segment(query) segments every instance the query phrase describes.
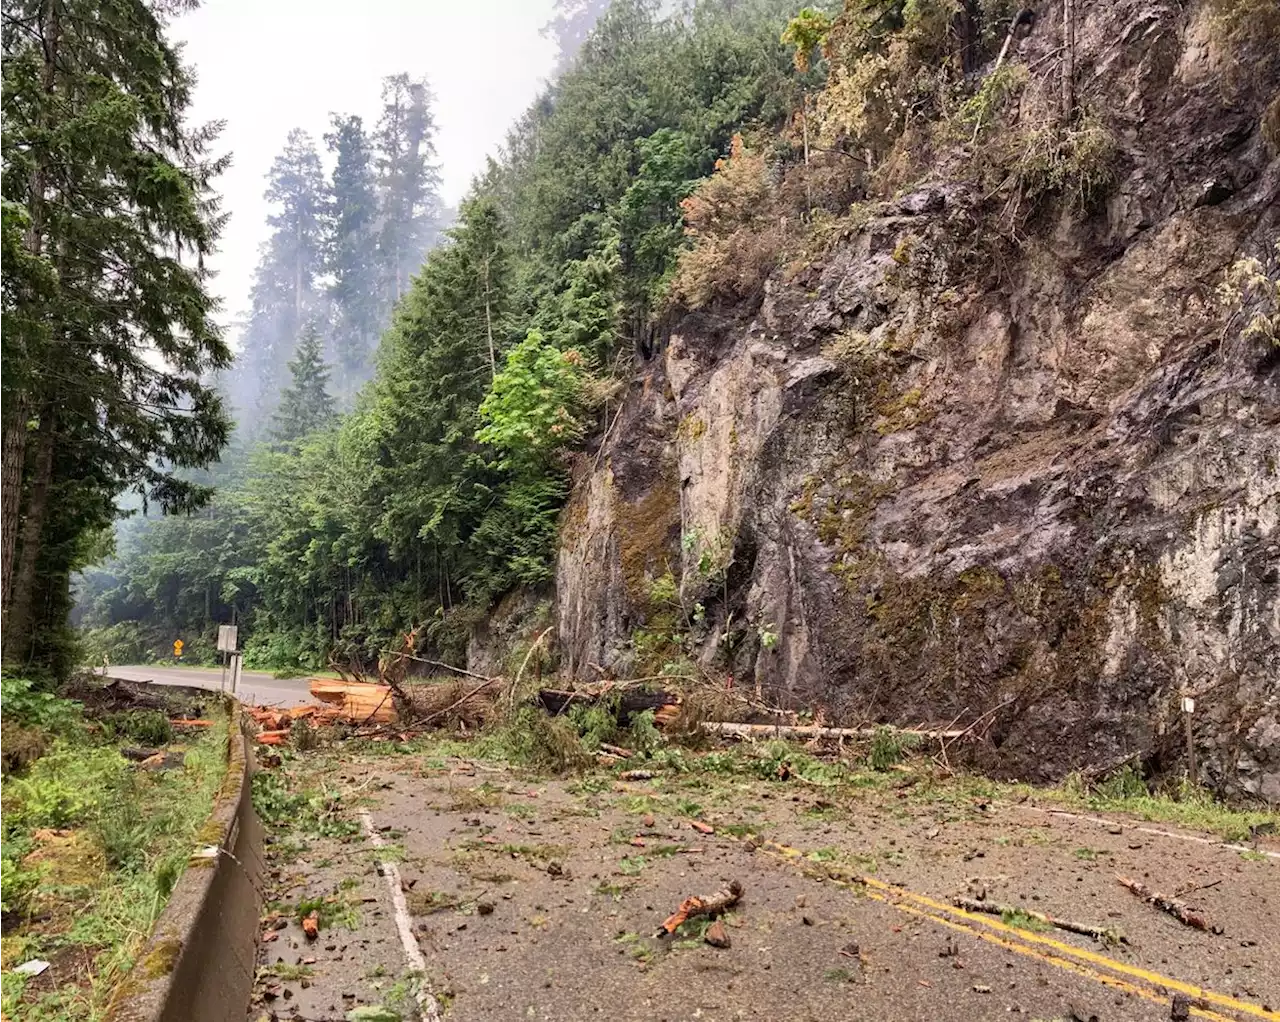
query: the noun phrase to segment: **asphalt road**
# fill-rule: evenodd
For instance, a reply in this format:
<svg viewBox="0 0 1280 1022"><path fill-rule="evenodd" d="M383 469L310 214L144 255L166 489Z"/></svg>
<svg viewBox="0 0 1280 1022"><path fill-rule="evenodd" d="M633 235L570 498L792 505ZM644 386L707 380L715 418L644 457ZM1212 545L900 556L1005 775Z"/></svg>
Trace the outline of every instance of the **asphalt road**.
<svg viewBox="0 0 1280 1022"><path fill-rule="evenodd" d="M237 695L243 702L259 705L294 705L312 701L309 692L309 679L304 677L281 679L264 672L242 671ZM217 690L221 684L222 672L219 668L193 668L150 665L111 666L108 672L109 677L130 681L162 685L191 686Z"/></svg>

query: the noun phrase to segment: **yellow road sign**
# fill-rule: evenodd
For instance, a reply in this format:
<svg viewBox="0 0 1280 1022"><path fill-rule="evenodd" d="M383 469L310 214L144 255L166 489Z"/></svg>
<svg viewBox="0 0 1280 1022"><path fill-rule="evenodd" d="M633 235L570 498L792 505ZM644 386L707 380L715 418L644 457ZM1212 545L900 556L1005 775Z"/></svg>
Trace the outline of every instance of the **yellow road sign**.
<svg viewBox="0 0 1280 1022"><path fill-rule="evenodd" d="M179 639L174 641L173 648L173 653L175 658L179 658L181 657L184 644L182 640Z"/></svg>

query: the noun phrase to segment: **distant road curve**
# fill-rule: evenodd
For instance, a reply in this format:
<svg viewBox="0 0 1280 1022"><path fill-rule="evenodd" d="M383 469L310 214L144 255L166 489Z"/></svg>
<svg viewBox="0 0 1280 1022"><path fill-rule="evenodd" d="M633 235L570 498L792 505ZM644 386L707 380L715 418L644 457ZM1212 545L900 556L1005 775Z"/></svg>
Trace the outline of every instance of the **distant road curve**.
<svg viewBox="0 0 1280 1022"><path fill-rule="evenodd" d="M304 677L281 679L264 672L242 671L238 695L242 702L260 705L295 705L312 701L309 692L309 680ZM219 688L222 671L218 668L191 668L156 665L113 665L108 670L108 677L127 681L162 685L193 686L215 690ZM93 672L101 676L100 667Z"/></svg>

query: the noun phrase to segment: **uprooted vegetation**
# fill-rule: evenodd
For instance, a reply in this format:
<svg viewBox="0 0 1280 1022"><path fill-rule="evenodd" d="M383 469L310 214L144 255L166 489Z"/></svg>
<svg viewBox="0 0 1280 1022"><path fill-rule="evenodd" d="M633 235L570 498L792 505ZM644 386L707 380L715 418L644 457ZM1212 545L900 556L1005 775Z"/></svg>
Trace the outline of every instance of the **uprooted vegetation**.
<svg viewBox="0 0 1280 1022"><path fill-rule="evenodd" d="M141 705L130 705L128 693L77 685L85 703L62 698L21 679L3 679L6 758L3 785L3 838L4 1012L16 1022L62 1017L100 1019L116 987L128 972L196 846L206 842L201 836L227 765L227 721L220 708L208 705L197 724L170 723L176 707L141 695ZM15 966L34 958L51 962L46 970L31 977L11 972ZM22 756L9 758L11 737L22 748Z"/></svg>

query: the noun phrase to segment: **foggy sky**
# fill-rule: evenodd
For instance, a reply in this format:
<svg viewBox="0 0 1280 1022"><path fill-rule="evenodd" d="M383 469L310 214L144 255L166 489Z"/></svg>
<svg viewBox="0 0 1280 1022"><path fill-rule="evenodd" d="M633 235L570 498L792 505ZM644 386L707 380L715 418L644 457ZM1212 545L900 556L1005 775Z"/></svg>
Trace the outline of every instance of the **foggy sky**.
<svg viewBox="0 0 1280 1022"><path fill-rule="evenodd" d="M228 122L215 151L233 153L233 165L217 182L230 219L211 265L219 272L212 287L224 300L219 319L227 325L248 308L248 293L260 243L268 237L265 175L291 127L305 128L322 148L330 111L361 114L369 131L378 118L380 78L398 72L428 76L436 98L437 147L444 202L454 206L550 72L555 57L555 40L541 37L539 30L551 17L552 0L362 0L340 3L329 0L205 0L204 6L174 22L173 35L186 43L185 58L196 67L199 79L190 116L194 124L218 119Z"/></svg>

